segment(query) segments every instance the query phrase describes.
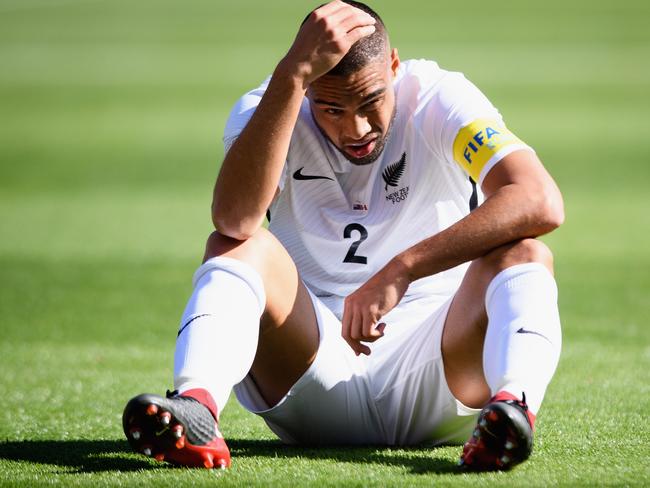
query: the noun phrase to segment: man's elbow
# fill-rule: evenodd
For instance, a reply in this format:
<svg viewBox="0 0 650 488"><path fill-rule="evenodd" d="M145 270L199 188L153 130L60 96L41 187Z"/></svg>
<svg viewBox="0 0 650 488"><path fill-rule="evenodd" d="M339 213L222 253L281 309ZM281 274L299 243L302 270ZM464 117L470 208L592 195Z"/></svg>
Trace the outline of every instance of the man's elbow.
<svg viewBox="0 0 650 488"><path fill-rule="evenodd" d="M263 218L243 218L239 216L232 216L216 211L213 206L212 218L213 224L218 231L223 235L240 241L244 241L250 238L259 230L263 223Z"/></svg>
<svg viewBox="0 0 650 488"><path fill-rule="evenodd" d="M559 228L564 223L565 217L563 199L559 190L555 187L542 192L540 200L538 203L538 220L545 234Z"/></svg>

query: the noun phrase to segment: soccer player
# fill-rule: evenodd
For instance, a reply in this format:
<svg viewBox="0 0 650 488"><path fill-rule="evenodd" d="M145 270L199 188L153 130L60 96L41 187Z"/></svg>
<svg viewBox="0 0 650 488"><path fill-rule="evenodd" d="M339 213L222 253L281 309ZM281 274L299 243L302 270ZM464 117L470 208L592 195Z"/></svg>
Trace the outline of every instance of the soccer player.
<svg viewBox="0 0 650 488"><path fill-rule="evenodd" d="M561 193L533 150L507 129L499 112L470 81L427 60L400 61L380 17L364 3L334 0L309 13L290 48L267 81L238 100L227 122L224 138L226 153L215 187L212 214L216 230L208 238L204 261L194 275L194 289L181 321L176 344L173 394L136 396L126 406L123 418L125 434L136 451L185 466L228 467L231 455L216 425L232 389L245 408L262 417L284 443L343 445L434 445L466 442L459 463L476 470L507 469L525 460L531 452L535 418L560 356L561 335L551 251L536 238L555 229L564 220ZM262 226L267 210L270 220L268 231Z"/></svg>

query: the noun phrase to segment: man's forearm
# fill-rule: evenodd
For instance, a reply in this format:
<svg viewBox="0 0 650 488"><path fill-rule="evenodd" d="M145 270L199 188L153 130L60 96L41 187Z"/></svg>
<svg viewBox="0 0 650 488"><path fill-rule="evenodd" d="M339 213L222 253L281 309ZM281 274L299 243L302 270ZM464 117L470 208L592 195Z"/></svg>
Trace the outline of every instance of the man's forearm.
<svg viewBox="0 0 650 488"><path fill-rule="evenodd" d="M531 195L528 188L518 185L508 185L498 190L480 206L464 218L443 231L411 247L394 258L394 264L405 268L410 281L435 274L485 255L495 248L523 238L540 236L551 231L560 225L563 218L562 210L557 210L557 203L549 201L546 194Z"/></svg>
<svg viewBox="0 0 650 488"><path fill-rule="evenodd" d="M301 79L293 74L284 63L280 63L276 69L261 101L247 125L226 155L214 189L212 212L213 223L221 233L237 239L247 239L261 226L266 212L275 194L287 154L291 137L305 92L304 85Z"/></svg>
<svg viewBox="0 0 650 488"><path fill-rule="evenodd" d="M252 117L226 156L215 187L212 212L213 222L220 232L236 239L245 240L258 230L262 223L267 209L274 197L288 151L291 137L307 87L312 82L332 69L345 55L356 41L375 32L375 19L367 13L342 2L331 2L313 11L304 22L287 54L277 67L261 101Z"/></svg>

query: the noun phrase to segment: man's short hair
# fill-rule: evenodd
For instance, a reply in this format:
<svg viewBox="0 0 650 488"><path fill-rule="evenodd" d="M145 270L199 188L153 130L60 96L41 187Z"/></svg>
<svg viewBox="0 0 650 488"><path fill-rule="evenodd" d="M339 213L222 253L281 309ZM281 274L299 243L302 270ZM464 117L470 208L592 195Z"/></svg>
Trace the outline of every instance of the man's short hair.
<svg viewBox="0 0 650 488"><path fill-rule="evenodd" d="M364 3L352 0L341 0L344 2L367 13L376 20L375 28L375 32L368 36L364 37L355 43L344 57L340 60L338 64L327 73L329 75L345 77L357 72L364 67L373 61L385 58L389 48L387 31L382 19L374 10Z"/></svg>

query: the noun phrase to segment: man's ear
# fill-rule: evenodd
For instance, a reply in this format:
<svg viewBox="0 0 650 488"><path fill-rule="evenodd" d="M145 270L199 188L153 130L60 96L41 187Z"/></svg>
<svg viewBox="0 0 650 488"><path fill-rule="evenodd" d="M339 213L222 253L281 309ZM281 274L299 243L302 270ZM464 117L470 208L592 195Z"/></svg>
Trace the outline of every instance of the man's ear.
<svg viewBox="0 0 650 488"><path fill-rule="evenodd" d="M390 58L391 56L391 72L393 76L396 76L400 63L399 55L398 52L397 48L392 48Z"/></svg>

